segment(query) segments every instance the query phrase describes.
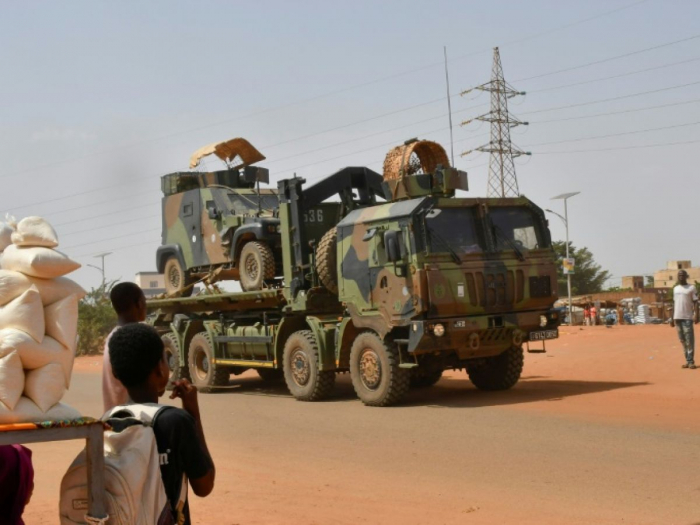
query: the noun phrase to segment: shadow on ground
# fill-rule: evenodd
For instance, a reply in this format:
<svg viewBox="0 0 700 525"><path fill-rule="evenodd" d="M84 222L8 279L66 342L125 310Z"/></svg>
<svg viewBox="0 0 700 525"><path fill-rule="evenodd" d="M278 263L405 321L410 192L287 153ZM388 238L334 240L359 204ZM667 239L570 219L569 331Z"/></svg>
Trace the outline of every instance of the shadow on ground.
<svg viewBox="0 0 700 525"><path fill-rule="evenodd" d="M628 382L557 380L542 376L524 376L513 389L507 391L493 392L480 391L473 386L464 374L465 378L455 377L447 377L440 380L435 386L428 388L412 389L399 406L407 407L418 406L426 406L456 408L472 408L508 405L546 401L558 401L570 397L648 385L648 382ZM219 388L214 392L218 394L231 393L280 397L292 397L284 382L267 382L256 377L239 377L233 376L228 386ZM358 401L348 374L337 375L335 391L326 402Z"/></svg>

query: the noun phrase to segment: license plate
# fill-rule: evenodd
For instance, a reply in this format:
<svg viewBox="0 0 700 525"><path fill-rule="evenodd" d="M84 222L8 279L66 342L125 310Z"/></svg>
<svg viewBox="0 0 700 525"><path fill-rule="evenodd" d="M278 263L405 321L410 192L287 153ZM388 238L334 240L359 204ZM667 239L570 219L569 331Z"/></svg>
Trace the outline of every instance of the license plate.
<svg viewBox="0 0 700 525"><path fill-rule="evenodd" d="M554 339L558 338L558 330L544 330L540 331L536 331L530 332L529 337L529 341L536 341L543 340Z"/></svg>

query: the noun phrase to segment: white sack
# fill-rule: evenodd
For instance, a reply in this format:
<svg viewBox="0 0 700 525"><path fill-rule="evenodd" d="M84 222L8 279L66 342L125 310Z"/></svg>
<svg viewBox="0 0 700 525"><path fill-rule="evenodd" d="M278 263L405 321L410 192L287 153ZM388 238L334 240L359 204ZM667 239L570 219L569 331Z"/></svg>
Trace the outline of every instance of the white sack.
<svg viewBox="0 0 700 525"><path fill-rule="evenodd" d="M58 246L58 238L56 233L52 226L43 218L35 216L32 216L21 219L17 225L16 230L11 236L12 243L18 246L41 246L51 248Z"/></svg>
<svg viewBox="0 0 700 525"><path fill-rule="evenodd" d="M6 270L14 270L29 276L50 279L63 276L81 267L81 265L59 251L44 247L20 247L12 245L6 248L2 254L2 268Z"/></svg>
<svg viewBox="0 0 700 525"><path fill-rule="evenodd" d="M77 283L66 277L60 277L53 279L45 279L27 276L18 272L7 270L0 270L0 306L16 298L33 285L37 288L41 297L42 304L45 306L52 304L71 295L76 295L80 300L86 295L86 291Z"/></svg>
<svg viewBox="0 0 700 525"><path fill-rule="evenodd" d="M45 327L44 309L38 291L33 286L15 299L0 308L0 329L4 329L11 328L23 331L32 336L36 341L40 342L44 339Z"/></svg>
<svg viewBox="0 0 700 525"><path fill-rule="evenodd" d="M66 347L71 348L75 343L77 335L78 311L78 300L76 296L72 295L68 297L48 306L44 309L46 329L46 334L57 340Z"/></svg>
<svg viewBox="0 0 700 525"><path fill-rule="evenodd" d="M62 403L58 403L49 409L46 413L42 412L34 402L25 397L21 397L17 403L14 410L10 410L7 406L0 402L0 424L7 424L33 422L55 421L64 420L73 420L82 416L78 411L71 407Z"/></svg>
<svg viewBox="0 0 700 525"><path fill-rule="evenodd" d="M0 402L4 403L9 409L13 409L21 396L25 381L25 378L18 352L14 351L0 358Z"/></svg>
<svg viewBox="0 0 700 525"><path fill-rule="evenodd" d="M69 387L75 355L75 346L67 348L52 337L45 336L42 343L38 343L29 335L19 330L11 329L0 330L0 356L4 356L15 350L18 354L23 368L27 370L36 369L51 363L60 364L64 372L66 387Z"/></svg>
<svg viewBox="0 0 700 525"><path fill-rule="evenodd" d="M12 243L11 237L14 231L11 226L4 222L0 222L0 253L8 246Z"/></svg>
<svg viewBox="0 0 700 525"><path fill-rule="evenodd" d="M65 392L65 376L61 365L53 363L34 370L26 371L25 376L24 395L29 398L44 412L60 401Z"/></svg>

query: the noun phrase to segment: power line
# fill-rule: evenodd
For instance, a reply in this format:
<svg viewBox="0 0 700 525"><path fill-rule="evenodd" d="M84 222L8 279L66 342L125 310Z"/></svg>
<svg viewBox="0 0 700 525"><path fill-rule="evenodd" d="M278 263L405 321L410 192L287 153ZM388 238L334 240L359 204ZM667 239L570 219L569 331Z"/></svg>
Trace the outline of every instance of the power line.
<svg viewBox="0 0 700 525"><path fill-rule="evenodd" d="M608 138L642 133L665 130L699 125L700 121L687 123L669 126L624 132L604 135L592 136L566 140L534 144L527 145L526 147L537 147L547 145L552 145L566 143L583 141L597 139Z"/></svg>
<svg viewBox="0 0 700 525"><path fill-rule="evenodd" d="M700 80L695 82L687 83L648 91L635 93L626 95L586 102L548 108L526 112L520 113L523 115L527 115L540 113L565 109L590 105L635 97L650 94L672 90L700 84Z"/></svg>
<svg viewBox="0 0 700 525"><path fill-rule="evenodd" d="M67 250L80 247L87 246L95 244L102 242L108 242L117 239L128 237L145 233L159 232L162 229L158 228L157 229L145 230L137 232L133 232L118 236L111 237L107 239L101 239L97 241L93 241L85 243L64 247L61 247L61 250Z"/></svg>
<svg viewBox="0 0 700 525"><path fill-rule="evenodd" d="M566 121L600 117L607 116L650 110L690 104L700 102L700 98L686 101L646 107L610 112L573 117L569 117L558 119L554 119L539 121L529 121L533 124L538 124L560 122Z"/></svg>
<svg viewBox="0 0 700 525"><path fill-rule="evenodd" d="M636 149L644 149L649 148L671 146L693 144L700 143L700 140L694 140L688 141L662 143L652 144L635 146L619 147L605 148L591 149L575 150L546 152L537 152L538 155L560 154L577 153L602 152L609 151L627 150Z"/></svg>

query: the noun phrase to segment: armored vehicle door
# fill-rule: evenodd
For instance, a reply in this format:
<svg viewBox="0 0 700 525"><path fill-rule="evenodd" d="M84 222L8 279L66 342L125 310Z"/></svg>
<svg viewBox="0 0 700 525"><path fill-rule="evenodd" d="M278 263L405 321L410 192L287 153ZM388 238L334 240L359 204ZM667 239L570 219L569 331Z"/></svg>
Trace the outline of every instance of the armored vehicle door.
<svg viewBox="0 0 700 525"><path fill-rule="evenodd" d="M200 194L200 189L185 191L182 201L182 206L180 212L180 216L184 225L189 241L189 251L183 246L184 253L191 252L191 258L186 256L188 268L200 266L208 264L208 261L203 260L204 254L201 231L202 210Z"/></svg>

